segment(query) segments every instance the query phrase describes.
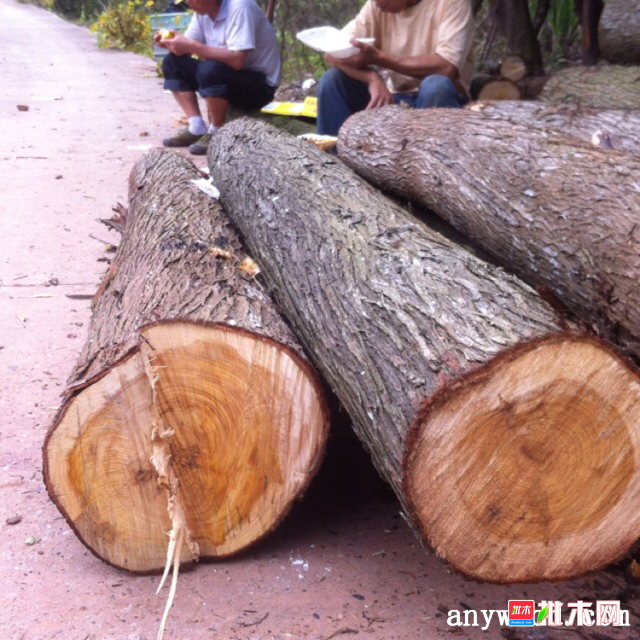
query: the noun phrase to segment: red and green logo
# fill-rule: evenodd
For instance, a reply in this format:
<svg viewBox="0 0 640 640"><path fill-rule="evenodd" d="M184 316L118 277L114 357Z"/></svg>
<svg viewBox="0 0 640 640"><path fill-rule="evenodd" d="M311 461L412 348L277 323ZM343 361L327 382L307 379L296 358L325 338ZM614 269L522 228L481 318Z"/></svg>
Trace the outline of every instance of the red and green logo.
<svg viewBox="0 0 640 640"><path fill-rule="evenodd" d="M509 600L508 605L509 617L508 622L509 626L533 626L535 612L533 600Z"/></svg>

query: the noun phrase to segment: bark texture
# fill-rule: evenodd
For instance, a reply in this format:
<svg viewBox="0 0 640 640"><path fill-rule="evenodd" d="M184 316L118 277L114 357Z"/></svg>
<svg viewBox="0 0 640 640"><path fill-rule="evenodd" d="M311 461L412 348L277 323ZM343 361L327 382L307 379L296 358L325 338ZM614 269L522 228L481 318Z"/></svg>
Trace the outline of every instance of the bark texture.
<svg viewBox="0 0 640 640"><path fill-rule="evenodd" d="M268 114L255 109L250 111L234 107L229 109L227 116L227 122L242 118L253 118L264 122L295 136L315 132L316 127L312 119L300 117L296 117Z"/></svg>
<svg viewBox="0 0 640 640"><path fill-rule="evenodd" d="M531 456L543 455L538 445L566 426L566 411L576 410L585 392L584 381L565 376L577 359L594 360L616 379L640 408L637 377L600 342L561 332L555 313L534 291L498 267L482 261L412 217L350 171L339 160L258 122L226 125L209 147L209 166L223 202L273 286L273 292L306 349L339 396L381 474L390 482L417 528L439 554L470 575L493 581L533 580L574 573L608 561L611 545L585 546L580 524L565 522L556 508L546 520L562 530L562 537L521 531L510 540L515 550L504 563L504 530L509 530L513 515L496 513L496 493L479 509L483 516L447 521L446 512L455 504L458 517L479 487L499 486L498 494L514 482L514 470L527 468L527 485L544 481L546 470L514 450L515 468L474 463L476 452L495 450L492 429L471 429L486 407L501 429L517 414L518 434L535 433ZM438 478L428 475L432 456L449 462L438 473L467 486L444 495ZM627 523L614 551L615 557L638 536L639 522ZM557 506L560 498L553 482L565 463L561 454L553 463L557 471L547 477L549 500ZM537 519L541 507L524 497L516 517ZM450 433L463 440L468 428L476 435L459 448L443 442L438 433ZM557 402L544 403L549 389L561 390ZM638 485L633 481L624 497L638 499ZM532 405L549 411L542 421L531 412ZM462 397L479 399L477 404L460 408ZM428 512L428 504L437 504L438 513ZM456 413L453 421L445 417L449 411ZM463 470L473 466L473 477ZM618 420L622 435L627 427ZM596 406L607 402L598 396ZM617 482L615 472L607 482Z"/></svg>
<svg viewBox="0 0 640 640"><path fill-rule="evenodd" d="M636 110L640 109L640 67L635 66L629 67L613 65L586 68L581 66L571 67L553 74L546 83L540 95L541 99L547 102L554 103L575 104L579 106L597 109L629 109Z"/></svg>
<svg viewBox="0 0 640 640"><path fill-rule="evenodd" d="M588 144L560 135L467 110L424 110L405 112L392 107L354 115L341 130L338 145L340 157L357 171L381 187L430 208L530 283L547 287L573 311L636 354L640 353L637 338L640 333L640 289L637 284L640 273L640 182L640 158Z"/></svg>
<svg viewBox="0 0 640 640"><path fill-rule="evenodd" d="M607 0L599 24L599 36L601 53L607 60L620 63L640 64L640 0Z"/></svg>
<svg viewBox="0 0 640 640"><path fill-rule="evenodd" d="M113 368L113 364L139 345L139 327L163 320L187 318L192 322L221 323L266 335L302 355L299 344L279 315L262 285L238 268L247 255L236 232L217 201L198 189L192 180L207 179L186 159L174 153L154 150L135 166L130 177L127 225L115 259L108 271L95 298L91 332L68 383L69 392ZM211 254L212 247L231 253L231 261Z"/></svg>
<svg viewBox="0 0 640 640"><path fill-rule="evenodd" d="M113 565L137 572L157 571L165 565L168 529L172 529L170 540L182 560L229 555L248 546L274 528L306 486L322 457L328 420L320 386L299 345L252 271L252 265L218 201L203 192L193 181L206 180L192 162L173 152L156 150L143 157L131 173L129 209L123 236L114 260L97 295L88 339L72 376L64 404L47 435L44 448L45 480L49 493L82 541L97 555Z"/></svg>
<svg viewBox="0 0 640 640"><path fill-rule="evenodd" d="M541 130L551 130L605 148L610 148L640 156L640 111L622 110L601 110L582 108L568 104L553 105L537 101L504 101L493 104L476 104L469 107L470 111L480 111L484 117Z"/></svg>

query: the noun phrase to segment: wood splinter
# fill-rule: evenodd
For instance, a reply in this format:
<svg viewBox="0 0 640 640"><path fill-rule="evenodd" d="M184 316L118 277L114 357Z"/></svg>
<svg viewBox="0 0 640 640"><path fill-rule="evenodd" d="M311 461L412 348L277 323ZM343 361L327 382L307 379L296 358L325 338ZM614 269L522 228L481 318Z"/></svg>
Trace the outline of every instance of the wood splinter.
<svg viewBox="0 0 640 640"><path fill-rule="evenodd" d="M158 476L157 481L159 487L164 487L168 493L168 503L167 508L172 524L172 528L168 535L169 539L166 564L156 595L160 592L165 583L172 565L174 569L170 590L158 633L157 640L162 640L167 618L175 597L179 572L182 544L186 537L187 545L193 562L197 562L199 558L199 546L192 538L191 534L187 527L187 521L184 509L179 499L179 489L180 481L172 467L169 440L177 435L175 429L167 428L161 431L157 423L163 419L157 406L156 387L160 379L159 369L164 368L153 364L157 356L151 355L153 348L146 339L141 347L144 357L145 372L150 384L151 392L151 411L155 418L152 423L151 442L153 451L150 460Z"/></svg>
<svg viewBox="0 0 640 640"><path fill-rule="evenodd" d="M153 448L151 461L158 474L158 485L166 487L169 493L167 509L172 523L172 530L168 533L169 539L165 569L156 593L159 594L164 585L173 564L173 573L170 590L158 634L157 640L162 640L167 619L176 593L182 547L185 537L193 561L197 562L199 558L199 547L192 537L186 526L186 517L178 498L179 480L173 472L171 465L171 456L169 452L168 439L175 436L175 431L171 430L159 433L158 428L154 423L151 439Z"/></svg>

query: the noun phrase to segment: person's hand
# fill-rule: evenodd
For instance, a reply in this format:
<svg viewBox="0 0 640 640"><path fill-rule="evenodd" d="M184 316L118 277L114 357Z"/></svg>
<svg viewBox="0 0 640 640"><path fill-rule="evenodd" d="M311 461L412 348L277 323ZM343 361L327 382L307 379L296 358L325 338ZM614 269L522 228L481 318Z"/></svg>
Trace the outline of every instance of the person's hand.
<svg viewBox="0 0 640 640"><path fill-rule="evenodd" d="M380 51L375 46L361 42L356 39L350 40L350 44L358 48L359 52L347 60L353 61L353 64L360 65L360 68L380 64Z"/></svg>
<svg viewBox="0 0 640 640"><path fill-rule="evenodd" d="M342 65L357 69L366 69L373 65L379 64L380 51L371 45L360 42L358 40L352 39L350 42L351 45L359 49L358 53L348 58L336 58L329 53L325 54L325 59L333 66Z"/></svg>
<svg viewBox="0 0 640 640"><path fill-rule="evenodd" d="M156 33L153 39L155 43L164 48L166 48L166 41L175 37L176 31L169 29L159 29Z"/></svg>
<svg viewBox="0 0 640 640"><path fill-rule="evenodd" d="M163 38L163 30L158 30L155 34L153 38L153 42L162 48L167 48L167 46L166 42Z"/></svg>
<svg viewBox="0 0 640 640"><path fill-rule="evenodd" d="M371 97L370 101L366 107L365 110L373 109L388 105L393 104L393 97L382 78L377 73L373 73L372 78L369 83L369 92Z"/></svg>
<svg viewBox="0 0 640 640"><path fill-rule="evenodd" d="M177 56L180 56L194 53L193 48L194 41L180 34L176 34L174 37L168 40L163 40L162 45L166 47L172 53Z"/></svg>
<svg viewBox="0 0 640 640"><path fill-rule="evenodd" d="M324 58L327 63L334 67L339 67L343 61L342 59L339 59L335 57L328 53L325 53Z"/></svg>

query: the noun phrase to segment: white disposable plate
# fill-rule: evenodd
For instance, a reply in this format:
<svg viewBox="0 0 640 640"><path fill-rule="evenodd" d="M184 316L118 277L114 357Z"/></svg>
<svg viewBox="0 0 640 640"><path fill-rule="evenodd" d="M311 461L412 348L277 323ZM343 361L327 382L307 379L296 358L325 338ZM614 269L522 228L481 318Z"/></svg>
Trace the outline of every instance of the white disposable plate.
<svg viewBox="0 0 640 640"><path fill-rule="evenodd" d="M329 53L337 58L348 58L358 53L359 49L349 43L350 38L344 33L334 27L325 26L313 28L302 31L297 34L297 38L306 45L315 50L320 52ZM357 38L358 41L367 44L374 44L375 38Z"/></svg>

